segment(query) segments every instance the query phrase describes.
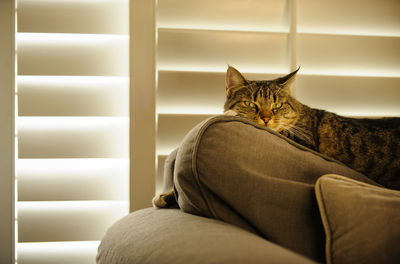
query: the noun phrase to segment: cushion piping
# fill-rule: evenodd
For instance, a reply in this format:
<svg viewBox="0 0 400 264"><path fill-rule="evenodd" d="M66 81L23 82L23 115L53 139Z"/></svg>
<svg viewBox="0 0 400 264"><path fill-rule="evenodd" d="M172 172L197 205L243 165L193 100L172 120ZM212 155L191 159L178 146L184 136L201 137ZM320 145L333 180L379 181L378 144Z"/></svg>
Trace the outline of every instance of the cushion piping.
<svg viewBox="0 0 400 264"><path fill-rule="evenodd" d="M332 258L331 254L332 250L332 242L331 244L332 238L332 231L330 228L330 224L327 215L327 211L325 205L325 201L321 188L321 179L323 176L316 181L315 187L315 191L317 202L319 208L320 214L325 232L326 238L325 247L325 251L327 264L332 264Z"/></svg>

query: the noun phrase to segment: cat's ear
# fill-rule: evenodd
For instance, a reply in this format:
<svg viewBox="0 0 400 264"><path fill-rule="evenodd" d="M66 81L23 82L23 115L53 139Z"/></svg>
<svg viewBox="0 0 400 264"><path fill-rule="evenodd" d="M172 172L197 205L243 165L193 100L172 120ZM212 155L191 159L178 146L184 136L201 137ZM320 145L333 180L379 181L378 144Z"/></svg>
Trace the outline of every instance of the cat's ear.
<svg viewBox="0 0 400 264"><path fill-rule="evenodd" d="M244 85L248 82L246 80L239 71L234 68L230 66L229 66L227 70L226 77L226 91L228 95L230 93L232 88L235 87Z"/></svg>
<svg viewBox="0 0 400 264"><path fill-rule="evenodd" d="M299 66L296 70L282 77L275 79L274 81L284 86L285 86L289 87L290 85L294 80L296 75L300 68Z"/></svg>

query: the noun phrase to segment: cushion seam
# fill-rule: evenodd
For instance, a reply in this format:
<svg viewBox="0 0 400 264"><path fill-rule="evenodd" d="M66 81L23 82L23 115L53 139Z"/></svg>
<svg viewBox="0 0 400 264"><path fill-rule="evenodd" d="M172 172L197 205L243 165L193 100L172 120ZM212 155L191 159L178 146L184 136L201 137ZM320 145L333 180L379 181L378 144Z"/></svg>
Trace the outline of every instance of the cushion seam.
<svg viewBox="0 0 400 264"><path fill-rule="evenodd" d="M323 176L325 176L329 178L332 178L336 180L342 181L356 185L358 187L367 188L371 190L380 191L378 190L384 189L385 192L390 193L396 194L399 191L397 190L388 188L383 186L379 186L364 182L361 182L357 180L337 174L327 174Z"/></svg>
<svg viewBox="0 0 400 264"><path fill-rule="evenodd" d="M214 123L227 122L239 122L247 124L252 126L257 129L266 131L267 132L282 139L288 143L292 145L298 149L309 152L328 161L331 161L341 165L347 166L343 163L337 160L306 147L294 141L287 137L276 132L265 126L257 124L249 120L242 117L234 116L225 116L221 115L219 116L215 116L209 119L206 125L209 126Z"/></svg>
<svg viewBox="0 0 400 264"><path fill-rule="evenodd" d="M322 219L323 224L326 235L325 251L325 255L327 264L331 264L333 263L332 256L331 251L332 253L332 231L330 227L330 223L328 219L328 213L326 209L325 203L325 199L321 189L321 176L317 181L315 185L315 192L317 200L317 203L320 211L320 215Z"/></svg>
<svg viewBox="0 0 400 264"><path fill-rule="evenodd" d="M207 195L205 195L205 190L204 192L201 182L200 184L200 179L199 174L197 170L197 154L200 143L202 136L211 124L215 122L216 117L214 117L207 120L205 124L203 124L196 137L195 144L192 154L192 174L196 183L197 183L200 193L208 208L208 211L212 214L214 218L221 220L216 213L216 212L210 200L209 200Z"/></svg>

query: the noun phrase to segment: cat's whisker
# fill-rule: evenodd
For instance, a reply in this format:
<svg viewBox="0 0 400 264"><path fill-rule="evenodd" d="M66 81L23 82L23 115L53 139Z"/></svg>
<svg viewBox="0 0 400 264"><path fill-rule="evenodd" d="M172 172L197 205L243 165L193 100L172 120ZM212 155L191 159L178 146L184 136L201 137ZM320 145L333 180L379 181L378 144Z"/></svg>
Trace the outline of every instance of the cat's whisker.
<svg viewBox="0 0 400 264"><path fill-rule="evenodd" d="M295 136L307 142L313 142L313 137L310 131L308 131L305 129L295 125L293 125L289 127L286 126L284 129Z"/></svg>
<svg viewBox="0 0 400 264"><path fill-rule="evenodd" d="M294 125L291 127L291 128L308 136L308 137L312 137L312 133L310 131L298 126Z"/></svg>
<svg viewBox="0 0 400 264"><path fill-rule="evenodd" d="M308 141L312 141L313 135L312 137L312 133L311 135L310 132L305 130L305 129L298 127L294 126L291 129L295 134L299 135Z"/></svg>

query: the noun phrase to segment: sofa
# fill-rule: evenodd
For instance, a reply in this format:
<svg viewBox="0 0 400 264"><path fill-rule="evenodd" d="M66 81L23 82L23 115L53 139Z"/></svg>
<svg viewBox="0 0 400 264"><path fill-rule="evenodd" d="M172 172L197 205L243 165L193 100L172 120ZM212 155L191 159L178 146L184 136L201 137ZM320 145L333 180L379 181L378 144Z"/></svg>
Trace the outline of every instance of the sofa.
<svg viewBox="0 0 400 264"><path fill-rule="evenodd" d="M148 208L134 212L116 222L108 229L98 249L97 264L136 263L144 264L157 263L211 263L297 263L400 263L400 191L388 189L374 182L365 176L332 159L298 144L265 127L239 117L221 115L204 120L189 132L176 150L171 153L165 162L164 179L164 190L175 189L176 206L166 209Z"/></svg>

